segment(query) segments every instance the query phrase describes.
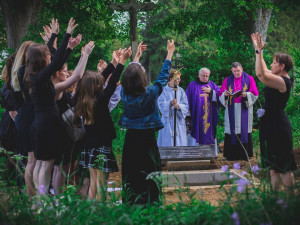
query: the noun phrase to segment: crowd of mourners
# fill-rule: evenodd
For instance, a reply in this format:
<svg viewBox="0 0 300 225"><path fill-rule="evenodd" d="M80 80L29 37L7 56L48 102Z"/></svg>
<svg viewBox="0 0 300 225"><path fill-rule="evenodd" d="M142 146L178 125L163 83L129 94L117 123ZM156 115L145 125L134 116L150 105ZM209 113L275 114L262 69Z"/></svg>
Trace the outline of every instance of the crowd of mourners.
<svg viewBox="0 0 300 225"><path fill-rule="evenodd" d="M149 86L145 69L138 61L147 47L142 41L138 46L133 61L124 69L124 65L133 53L131 47L113 51L110 64L100 58L96 71L86 70L87 61L95 46L92 40L81 49L81 56L75 69L70 71L66 63L74 48L80 44L82 35L71 36L77 25L71 17L65 34L57 48L59 28L58 20L53 18L49 26L44 26L44 33L40 34L45 44L28 41L23 42L16 52L8 57L2 72L2 78L5 82L1 92L2 106L6 109L2 116L0 127L2 147L26 157L17 161L18 175L18 185L25 190L29 197L48 194L52 185L54 195L62 193L67 182L81 187L80 193L91 199L105 201L109 173L119 171L111 143L116 137L115 127L110 113L121 99L125 110L118 124L126 129L126 133L122 155L122 201L128 204L145 204L158 202L161 190L160 182L157 178L162 170L158 147L211 145L218 155L216 134L219 106L225 107L224 125L225 131L223 155L229 160L249 160L253 155L252 133L253 125L253 106L259 94L253 77L244 72L241 63L235 61L231 66L232 74L225 78L221 88L209 79L211 71L207 68L201 68L195 80L189 84L186 91L179 87L181 71L172 68L172 58L175 47L173 40L167 42L167 55L157 79ZM288 73L294 67L290 55L282 53L275 54L269 71L262 56L265 44L258 33L251 36L256 56L256 76L266 86L264 89L265 105L257 111L260 118L260 135L261 159L263 167L269 168L273 190L280 190L281 183L289 194L293 193L294 180L292 171L297 169L293 153L291 124L284 110L290 95L293 80ZM154 134L159 130L157 141Z"/></svg>

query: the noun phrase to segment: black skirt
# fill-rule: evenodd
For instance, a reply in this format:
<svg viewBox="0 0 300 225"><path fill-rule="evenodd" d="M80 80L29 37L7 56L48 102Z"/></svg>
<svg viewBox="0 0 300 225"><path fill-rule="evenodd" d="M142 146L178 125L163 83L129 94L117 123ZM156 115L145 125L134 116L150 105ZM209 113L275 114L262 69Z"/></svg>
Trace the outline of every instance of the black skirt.
<svg viewBox="0 0 300 225"><path fill-rule="evenodd" d="M248 160L247 156L248 154L248 157L253 157L253 150L252 133L248 133L248 143L245 143L241 144L239 140L241 140L241 136L239 133L237 136L237 143L236 145L232 145L231 140L231 135L225 133L224 146L224 152L223 154L226 159L232 161L239 160L243 160L247 161Z"/></svg>
<svg viewBox="0 0 300 225"><path fill-rule="evenodd" d="M27 156L29 152L33 152L32 135L31 130L31 126L34 119L34 110L33 105L29 102L24 102L23 106L19 108L18 113L15 119L15 122L17 130L17 152L20 154Z"/></svg>
<svg viewBox="0 0 300 225"><path fill-rule="evenodd" d="M62 131L61 123L58 115L49 114L43 113L36 114L31 128L32 132L32 144L33 144L35 159L45 161L56 159L59 157L60 145L61 141L64 137Z"/></svg>
<svg viewBox="0 0 300 225"><path fill-rule="evenodd" d="M295 170L297 167L293 153L292 128L289 120L284 111L280 113L273 113L272 116L267 114L261 118L260 125L260 144L262 164L263 168L269 168L274 171L278 173L284 173Z"/></svg>
<svg viewBox="0 0 300 225"><path fill-rule="evenodd" d="M160 157L154 130L152 129L144 130L128 129L125 139L122 158L122 168L123 194L122 198L124 203L131 204L140 204L144 205L148 203L158 202L161 189L161 182L155 177L159 177L161 173L161 164Z"/></svg>

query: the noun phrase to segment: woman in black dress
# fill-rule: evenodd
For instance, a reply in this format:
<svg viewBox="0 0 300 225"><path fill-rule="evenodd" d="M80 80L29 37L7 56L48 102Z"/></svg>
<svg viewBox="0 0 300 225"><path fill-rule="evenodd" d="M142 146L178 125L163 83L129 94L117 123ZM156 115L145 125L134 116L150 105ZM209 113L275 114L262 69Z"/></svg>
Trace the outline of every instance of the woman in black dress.
<svg viewBox="0 0 300 225"><path fill-rule="evenodd" d="M59 141L61 141L59 154L54 167L55 171L54 182L54 191L56 195L63 190L58 190L63 187L65 179L64 173L67 173L70 165L72 151L74 144L72 140L68 135L67 131L63 125L62 117L62 114L69 108L67 104L71 105L71 96L66 93L65 91L81 79L84 73L88 59L94 47L94 42L92 41L85 46L80 59L77 66L74 71L71 77L67 78L68 76L67 64L64 64L60 70L56 72L54 77L52 81L53 82L56 94L56 100L62 125L62 136L65 137ZM81 39L81 34L78 38L78 41L75 41L71 46L69 42L68 48L72 49L80 43ZM60 169L60 164L62 164L62 168L64 172Z"/></svg>
<svg viewBox="0 0 300 225"><path fill-rule="evenodd" d="M285 110L290 94L291 88L293 84L293 79L287 74L293 66L292 57L284 53L278 53L274 55L273 62L271 65L271 71L267 69L266 63L263 58L262 51L267 43L262 42L262 37L258 33L250 35L256 52L256 62L255 66L256 70L256 75L260 81L266 85L264 89L265 103L263 108L265 112L260 121L260 135L261 155L263 167L267 167L270 168L270 172L271 182L274 190L279 190L282 183L288 195L293 193L294 179L292 171L296 169L296 162L293 154L292 133L292 128Z"/></svg>
<svg viewBox="0 0 300 225"><path fill-rule="evenodd" d="M72 32L76 29L75 21L71 18L68 25L67 31L52 60L50 52L47 46L40 44L35 44L29 47L27 56L25 74L25 81L29 81L30 90L30 94L34 107L35 113L34 120L32 124L32 131L34 154L37 161L34 170L33 175L36 188L41 188L41 192L47 192L50 183L51 171L53 167L54 161L58 154L59 145L61 136L60 133L60 124L59 114L55 99L55 89L50 77L63 66L68 42ZM52 35L57 36L59 25L57 20L52 28Z"/></svg>

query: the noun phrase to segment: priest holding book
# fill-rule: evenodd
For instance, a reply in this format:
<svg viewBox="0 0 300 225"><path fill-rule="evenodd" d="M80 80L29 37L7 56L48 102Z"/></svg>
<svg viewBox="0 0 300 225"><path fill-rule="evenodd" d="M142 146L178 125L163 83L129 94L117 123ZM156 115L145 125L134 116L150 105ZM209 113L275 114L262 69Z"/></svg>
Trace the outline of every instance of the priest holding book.
<svg viewBox="0 0 300 225"><path fill-rule="evenodd" d="M224 156L229 160L248 160L249 157L253 157L252 129L253 123L253 106L259 95L255 81L253 77L244 72L241 63L235 61L231 66L232 75L226 77L219 92L221 105L222 103L225 108L224 124L225 128L224 149Z"/></svg>

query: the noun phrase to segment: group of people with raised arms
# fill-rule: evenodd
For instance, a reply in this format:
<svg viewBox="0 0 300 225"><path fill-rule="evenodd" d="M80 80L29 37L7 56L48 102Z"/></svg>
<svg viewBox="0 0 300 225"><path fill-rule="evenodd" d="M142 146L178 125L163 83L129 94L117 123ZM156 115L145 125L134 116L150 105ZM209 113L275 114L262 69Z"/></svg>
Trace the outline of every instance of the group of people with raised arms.
<svg viewBox="0 0 300 225"><path fill-rule="evenodd" d="M124 65L132 53L131 47L114 51L111 62L107 65L102 59L98 62L97 71L85 71L88 59L95 45L92 40L81 49L81 56L75 69L70 74L66 62L73 49L81 42L82 34L73 39L72 34L76 27L75 20L71 17L64 37L56 49L59 22L53 18L50 25L44 27L45 34L40 34L47 45L25 41L13 56L9 57L7 65L3 70L2 77L5 81L5 90L11 93L9 101L14 102L14 106L7 109L11 118L15 121L17 136L16 152L28 157L24 178L28 196L48 193L51 179L55 194L59 194L63 189L66 174L70 167L74 168L75 156L80 153L80 165L89 170L89 181L88 198L104 201L109 173L118 171L118 166L113 152L112 141L117 137L110 113L121 98L124 106L124 111L119 122L120 126L127 128L122 157L122 172L123 202L130 204L144 204L158 202L160 193L160 181L154 177L160 174L161 166L158 145L172 145L167 138L178 135L178 145L215 144L218 105L220 101L224 106L228 105L228 125L229 135L228 140L232 145L238 140L248 140L253 125L248 123L243 124L237 118L232 126L232 118L240 117L236 115L241 113L243 120L251 121L252 115L248 110L243 114L243 107L249 108L253 105L258 94L256 87L252 88L254 79L242 71L232 72L240 76L229 77L221 90L209 79L210 70L206 68L201 69L197 80L189 85L186 94L180 87L175 99L174 88L180 81L180 71L171 69L171 61L175 47L173 40L167 42L167 55L157 79L149 86L145 69L138 61L147 46L140 43L133 61L124 70ZM258 34L253 34L252 38L257 53L256 70L258 78L269 87L265 89L266 105L262 125L262 143L267 142L267 149L262 150L265 164L271 167L272 182L276 188L281 180L286 187L293 185L292 170L296 168L292 152L290 125L284 111L290 92L292 81L288 76L290 57L285 55L275 55L271 73L266 68L261 51L264 46ZM69 137L61 116L70 106L74 106L74 126L80 127L86 132L82 143L76 143ZM285 136L284 142L289 144L289 150L279 151L273 137ZM191 130L189 138L184 139L180 137L188 132L182 128L187 115L190 115ZM172 125L166 123L174 116L173 111L178 115L178 130L172 131ZM270 132L273 120L282 120L278 132ZM273 101L270 92L276 92L277 98L282 100L280 105ZM165 126L163 132L159 132L158 144L154 133ZM240 64L234 64L231 69L243 70ZM235 92L242 89L241 96L234 96ZM276 119L271 111L278 110ZM283 158L285 163L277 158ZM168 85L164 87L168 80Z"/></svg>

